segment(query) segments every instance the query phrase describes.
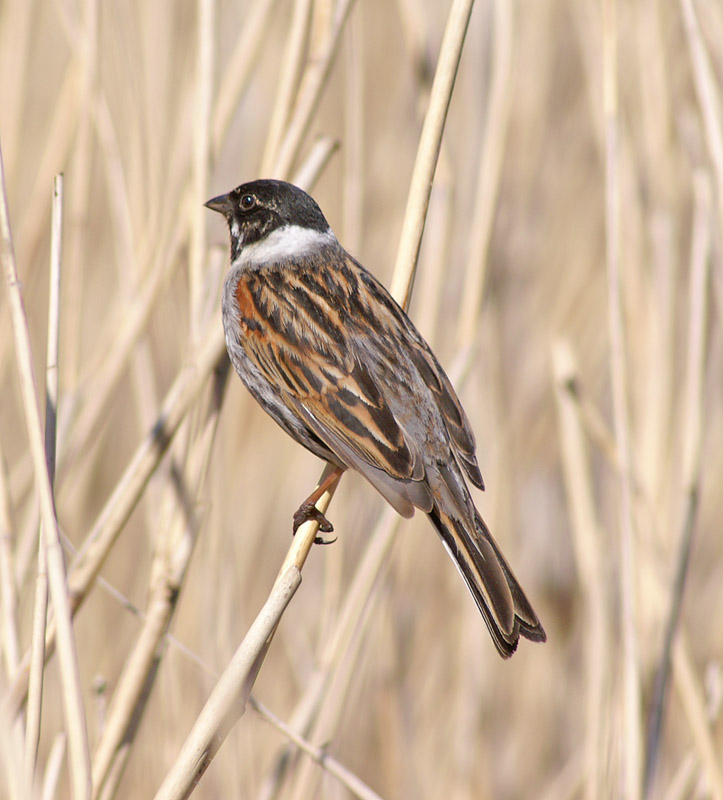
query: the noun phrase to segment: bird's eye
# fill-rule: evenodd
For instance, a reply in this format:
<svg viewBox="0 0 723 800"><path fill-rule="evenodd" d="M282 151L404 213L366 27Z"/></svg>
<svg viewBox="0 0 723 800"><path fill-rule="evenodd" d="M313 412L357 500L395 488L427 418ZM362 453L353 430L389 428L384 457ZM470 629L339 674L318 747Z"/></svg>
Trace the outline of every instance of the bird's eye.
<svg viewBox="0 0 723 800"><path fill-rule="evenodd" d="M241 197L240 202L240 206L241 210L245 211L249 211L253 209L256 204L256 199L254 195L246 194Z"/></svg>

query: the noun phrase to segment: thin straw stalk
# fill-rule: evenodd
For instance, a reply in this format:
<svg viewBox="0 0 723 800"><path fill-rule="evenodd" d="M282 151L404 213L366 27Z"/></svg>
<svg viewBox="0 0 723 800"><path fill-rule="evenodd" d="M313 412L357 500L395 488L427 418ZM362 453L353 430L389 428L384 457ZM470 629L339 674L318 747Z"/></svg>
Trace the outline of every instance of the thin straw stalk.
<svg viewBox="0 0 723 800"><path fill-rule="evenodd" d="M45 454L43 429L29 333L14 254L7 202L2 155L0 150L0 232L2 239L2 258L10 302L17 359L29 443L33 461L36 488L40 504L42 523L47 551L49 584L56 622L65 717L69 739L73 793L73 798L87 798L90 791L90 765L86 721L82 698L70 604L66 589L66 572L54 504L52 487Z"/></svg>
<svg viewBox="0 0 723 800"><path fill-rule="evenodd" d="M52 208L49 313L46 372L45 448L51 487L54 483L57 435L59 337L60 319L60 286L62 251L63 195L63 179L61 174L55 177ZM48 595L47 555L44 538L41 533L38 548L38 560L31 646L30 675L25 735L24 770L27 788L31 788L34 780L40 732L45 656L45 645Z"/></svg>
<svg viewBox="0 0 723 800"><path fill-rule="evenodd" d="M626 800L639 800L642 790L641 711L639 661L637 646L635 593L636 567L632 501L632 460L628 406L628 390L620 273L620 197L618 152L617 37L617 0L602 0L603 28L603 98L605 133L605 238L609 296L608 300L610 349L610 365L616 445L620 462L619 474L620 488L620 577L622 644L623 738L624 746L621 751Z"/></svg>

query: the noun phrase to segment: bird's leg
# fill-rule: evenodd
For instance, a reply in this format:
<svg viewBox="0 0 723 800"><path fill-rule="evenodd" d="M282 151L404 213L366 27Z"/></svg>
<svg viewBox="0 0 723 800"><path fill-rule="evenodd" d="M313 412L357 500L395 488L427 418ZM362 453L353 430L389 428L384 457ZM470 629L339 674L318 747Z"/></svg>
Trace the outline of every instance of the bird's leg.
<svg viewBox="0 0 723 800"><path fill-rule="evenodd" d="M313 520L317 522L320 531L328 533L333 531L333 527L322 512L316 507L316 503L325 492L338 481L344 470L337 466L319 485L299 507L293 516L293 532L294 536L300 526L307 521ZM315 544L330 544L337 539L327 540L322 537L316 537Z"/></svg>

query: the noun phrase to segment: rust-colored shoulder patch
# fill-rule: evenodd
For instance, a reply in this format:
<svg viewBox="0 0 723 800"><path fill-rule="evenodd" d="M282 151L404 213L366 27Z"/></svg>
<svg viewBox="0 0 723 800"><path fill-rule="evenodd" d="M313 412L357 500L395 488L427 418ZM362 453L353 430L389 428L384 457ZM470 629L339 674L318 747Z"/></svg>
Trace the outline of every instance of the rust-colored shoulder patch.
<svg viewBox="0 0 723 800"><path fill-rule="evenodd" d="M258 332L261 328L258 311L253 295L252 291L242 275L236 284L235 296L239 325L245 333L253 331Z"/></svg>

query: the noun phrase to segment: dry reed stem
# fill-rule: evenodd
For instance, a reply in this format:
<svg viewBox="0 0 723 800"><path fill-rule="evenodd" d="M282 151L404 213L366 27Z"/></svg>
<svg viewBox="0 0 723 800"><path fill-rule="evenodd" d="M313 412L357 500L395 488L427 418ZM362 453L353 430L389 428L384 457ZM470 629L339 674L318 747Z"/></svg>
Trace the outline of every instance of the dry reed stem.
<svg viewBox="0 0 723 800"><path fill-rule="evenodd" d="M156 591L149 600L143 619L143 626L125 663L110 704L101 736L93 755L92 769L93 781L93 797L114 795L124 766L133 741L132 730L128 739L130 722L140 698L147 699L150 688L148 684L149 676L155 675L160 657L157 647L167 631L170 620L169 609L176 607L170 596Z"/></svg>
<svg viewBox="0 0 723 800"><path fill-rule="evenodd" d="M127 277L136 260L133 256L131 223L129 205L117 142L104 98L101 92L92 107L95 126L105 158L103 163L106 167L109 188L108 197L121 247L117 262L120 268L121 285L128 285ZM92 435L99 416L103 410L108 396L116 381L109 381L106 385L107 393L88 392L94 403L96 414L85 412L86 427L81 426L82 433L70 450L71 460L78 450L83 450ZM70 257L69 285L65 291L71 307L80 304L79 278L74 274L76 259ZM75 358L73 354L78 348L71 343L76 339L77 315L70 315L70 322L66 321L66 338L72 341L65 349L71 354L71 366L66 369L72 380L77 370L73 365ZM100 364L90 374L103 376L113 365L119 363L108 359L108 347L100 346ZM78 43L84 37L68 23L66 27L66 36L82 50ZM57 160L59 153L53 149L48 151L48 160ZM41 163L36 190L45 174ZM44 218L42 214L30 215L36 223ZM81 214L83 209L74 208L71 216ZM53 141L63 137L51 135ZM91 20L88 24L95 28ZM124 355L121 348L121 360Z"/></svg>
<svg viewBox="0 0 723 800"><path fill-rule="evenodd" d="M373 530L349 585L333 627L321 645L315 669L302 694L297 698L293 712L289 716L288 727L307 739L331 688L333 673L345 654L352 646L352 641L357 632L382 568L387 561L394 537L401 520L394 510L388 507ZM268 777L259 794L259 800L268 800L276 796L288 768L288 748L284 747L275 760L275 766L268 770Z"/></svg>
<svg viewBox="0 0 723 800"><path fill-rule="evenodd" d="M116 256L114 260L119 284L128 302L131 298L135 285L139 280L139 268L136 257L133 226L132 201L129 194L118 138L106 97L100 92L93 105L93 114L94 128L103 157L102 159L107 187L106 193L113 227Z"/></svg>
<svg viewBox="0 0 723 800"><path fill-rule="evenodd" d="M61 731L55 736L47 758L44 775L41 796L42 800L53 800L58 797L58 786L62 773L62 769L66 748L66 737L65 733Z"/></svg>
<svg viewBox="0 0 723 800"><path fill-rule="evenodd" d="M6 678L11 679L18 667L20 655L20 646L18 620L18 601L14 570L15 559L13 547L16 543L11 513L11 507L6 466L0 437L0 642L2 649L2 662Z"/></svg>
<svg viewBox="0 0 723 800"><path fill-rule="evenodd" d="M326 168L330 160L339 148L339 142L328 136L323 136L318 138L312 147L304 162L294 176L293 182L300 187L305 187L310 191Z"/></svg>
<svg viewBox="0 0 723 800"><path fill-rule="evenodd" d="M668 459L675 400L676 326L676 304L679 257L679 234L675 213L675 199L670 189L674 181L674 165L670 155L672 128L670 121L674 115L666 84L668 61L664 26L665 8L657 2L643 2L635 10L635 22L646 35L639 37L637 62L640 76L641 139L645 153L641 164L650 182L651 192L648 215L642 197L637 200L641 241L638 252L631 257L630 263L643 264L645 248L649 248L649 269L640 272L648 297L646 302L648 353L644 368L646 414L640 423L639 452L636 469L652 508L664 509L671 498ZM654 538L662 544L661 530Z"/></svg>
<svg viewBox="0 0 723 800"><path fill-rule="evenodd" d="M698 756L708 781L709 789L713 800L723 800L723 765L710 728L703 691L697 676L687 641L682 632L678 633L672 649L673 669L673 677L691 732Z"/></svg>
<svg viewBox="0 0 723 800"><path fill-rule="evenodd" d="M181 370L165 397L155 424L141 442L129 464L81 547L71 567L69 586L74 608L82 601L122 527L137 503L147 482L169 445L199 391L205 384L210 373L224 353L222 331L215 324L203 339L189 365Z"/></svg>
<svg viewBox="0 0 723 800"><path fill-rule="evenodd" d="M273 160L270 176L284 178L290 174L301 145L326 83L339 46L340 38L350 11L354 4L354 0L340 0L336 6L331 24L317 56L307 67L303 76L293 115L290 118L285 135L281 141L278 152Z"/></svg>
<svg viewBox="0 0 723 800"><path fill-rule="evenodd" d="M356 9L355 15L351 17L347 26L344 47L344 132L343 165L344 173L341 235L346 249L351 253L360 253L362 237L363 203L365 156L364 150L365 136L365 110L364 97L365 91L363 57L364 40L363 35L363 19L364 7L361 3Z"/></svg>
<svg viewBox="0 0 723 800"><path fill-rule="evenodd" d="M65 717L69 739L74 798L86 798L90 790L90 777L87 729L83 704L70 605L66 591L66 572L55 511L52 487L45 456L40 408L29 334L14 253L7 203L2 155L0 150L0 231L2 235L2 258L10 302L21 388L23 396L27 430L34 468L36 488L40 504L43 532L46 543L49 582L58 633L58 642Z"/></svg>
<svg viewBox="0 0 723 800"><path fill-rule="evenodd" d="M444 128L467 29L473 5L473 0L453 0L449 13L441 46L428 106L422 130L413 173L411 178L401 234L390 289L391 293L403 308L408 308L420 249L431 189L440 149Z"/></svg>
<svg viewBox="0 0 723 800"><path fill-rule="evenodd" d="M13 520L15 525L15 530L14 534L16 543L15 552L15 566L14 575L17 588L28 584L30 570L34 567L37 562L38 534L40 522L40 509L38 503L33 503L25 515L16 511L17 521ZM13 484L10 480L10 494L11 500L16 497L12 492ZM24 498L26 505L32 495L28 494L30 495ZM28 455L27 464L33 468ZM32 484L27 488L32 491Z"/></svg>
<svg viewBox="0 0 723 800"><path fill-rule="evenodd" d="M48 336L46 363L45 450L51 487L54 483L57 441L58 381L60 313L60 287L62 256L63 205L63 176L59 175L55 177L51 219L51 247ZM24 761L24 773L26 789L30 790L34 783L40 734L45 660L45 646L48 600L47 554L42 531L38 539L38 563L36 579L30 661L30 669L25 734Z"/></svg>
<svg viewBox="0 0 723 800"><path fill-rule="evenodd" d="M161 500L159 520L167 522L159 531L149 589L148 609L134 647L126 661L124 670L110 704L102 734L93 758L93 796L113 795L123 771L119 760L125 760L132 745L156 677L162 653L161 645L171 623L200 525L200 518L195 510L195 498L198 494L207 468L219 415L224 388L230 365L226 361L209 391L209 396L196 415L201 431L193 433L189 451L179 468L175 460Z"/></svg>
<svg viewBox="0 0 723 800"><path fill-rule="evenodd" d="M249 697L249 704L259 715L280 732L297 748L307 755L327 772L338 780L348 791L361 800L381 800L380 796L376 793L342 764L328 754L324 748L315 746L296 733L290 727L253 697Z"/></svg>
<svg viewBox="0 0 723 800"><path fill-rule="evenodd" d="M620 574L622 646L621 650L623 694L623 733L622 768L626 800L639 800L642 791L641 722L639 659L637 647L636 604L635 600L636 564L632 501L632 462L628 400L628 388L620 274L620 204L617 72L617 40L618 36L616 0L602 0L603 28L603 101L605 125L605 238L609 296L608 301L610 348L610 367L615 436L620 463L619 473L620 489Z"/></svg>
<svg viewBox="0 0 723 800"><path fill-rule="evenodd" d="M63 174L58 174L54 178L51 220L51 250L50 254L48 330L46 361L45 451L51 487L54 483L56 469L57 431L59 385L60 296L63 234Z"/></svg>
<svg viewBox="0 0 723 800"><path fill-rule="evenodd" d="M264 41L264 37L270 14L278 0L260 0L252 3L236 47L220 76L221 81L213 111L212 122L212 149L214 156L218 154L243 90L246 86L252 70L255 65Z"/></svg>
<svg viewBox="0 0 723 800"><path fill-rule="evenodd" d="M198 392L206 383L209 373L224 353L223 333L218 326L213 326L202 342L190 364L181 370L165 397L157 421L141 442L74 559L69 570L68 589L72 614L83 603L116 539L139 500L149 480L159 463ZM27 666L21 667L7 699L11 708L18 709L27 691ZM53 652L55 641L55 628L51 626L46 644L47 656Z"/></svg>
<svg viewBox="0 0 723 800"><path fill-rule="evenodd" d="M420 262L415 291L415 324L428 342L435 342L441 320L439 312L448 274L436 265L449 263L454 217L454 205L455 187L450 169L446 168L445 150L443 146L440 155L440 159L429 203L424 243L420 253Z"/></svg>
<svg viewBox="0 0 723 800"><path fill-rule="evenodd" d="M369 643L371 622L380 593L374 593L381 572L387 563L388 554L401 522L387 513L381 517L375 532L375 540L367 553L359 581L354 582L343 609L344 613L322 650L323 658L320 662L319 673L316 677L317 688L316 705L308 710L313 712L313 720L309 726L309 739L324 743L333 741L355 685L359 668ZM290 786L286 794L293 799L317 795L320 775L311 762L301 763L290 779Z"/></svg>
<svg viewBox="0 0 723 800"><path fill-rule="evenodd" d="M116 600L124 605L143 621L143 628L138 637L135 650L129 657L106 717L102 738L94 757L94 792L102 798L114 796L121 773L118 764L118 758L127 758L132 739L124 738L122 747L116 750L113 762L104 766L102 750L111 751L110 743L123 729L115 718L113 703L120 708L133 706L133 699L138 700L140 693L130 689L129 685L148 676L148 667L142 665L149 653L154 658L160 642L166 640L210 675L214 675L213 671L168 632L168 598L156 590L145 613L139 610L101 578L99 580ZM349 649L348 636L357 629L359 616L350 621L349 614L370 616L368 600L380 570L386 561L393 535L401 520L392 509L388 508L378 530L371 537L366 557L357 571L335 633L326 648L331 653L321 660L333 666L342 653ZM360 779L321 749L312 746L250 696L249 703L260 715L320 764L329 766L329 772L359 797L378 797ZM175 594L180 588L182 576L178 575L171 584L164 584L165 591ZM312 683L320 689L328 683L328 671ZM188 559L183 557L181 563L176 556L174 569L185 568ZM357 631L356 637L361 643L362 639ZM145 702L148 698L145 693L141 699Z"/></svg>
<svg viewBox="0 0 723 800"><path fill-rule="evenodd" d="M351 693L357 686L358 669L368 646L371 621L374 617L375 602L379 595L372 595L370 589L370 594L360 608L358 624L347 632L348 640L344 650L339 653L339 659L329 664L329 685L325 688L323 702L316 711L316 718L311 730L311 739L324 743L333 741L337 733L341 719L347 708ZM320 773L309 760L300 764L291 778L291 785L287 795L293 800L300 800L318 794L319 788ZM392 531L396 533L397 527L392 525Z"/></svg>
<svg viewBox="0 0 723 800"><path fill-rule="evenodd" d="M687 753L678 769L670 782L666 792L663 796L663 800L683 800L694 795L694 781L697 775L697 761L692 753Z"/></svg>
<svg viewBox="0 0 723 800"><path fill-rule="evenodd" d="M670 497L666 471L675 393L674 383L676 319L675 312L676 285L675 242L672 222L668 210L658 210L650 224L651 274L645 275L650 293L650 303L646 310L649 315L650 342L649 355L645 366L646 398L646 415L641 424L640 442L636 470L641 486L635 486L636 490L642 489L651 508L663 508Z"/></svg>
<svg viewBox="0 0 723 800"><path fill-rule="evenodd" d="M679 544L674 576L670 589L669 609L666 623L664 640L652 696L646 751L645 780L646 794L651 792L658 758L669 679L671 651L678 628L699 504L702 457L703 420L705 416L703 395L706 371L706 354L705 337L708 315L708 276L710 256L711 191L707 175L697 174L694 185L695 199L689 285L689 325L684 396L685 402L683 432L682 501L683 511Z"/></svg>
<svg viewBox="0 0 723 800"><path fill-rule="evenodd" d="M612 732L606 723L612 688L610 626L610 600L607 590L604 553L600 540L600 527L596 509L588 448L575 390L579 379L571 345L568 341L560 341L553 346L552 361L560 428L561 448L566 489L572 522L574 548L585 610L586 732L584 739L585 759L585 797L592 800L609 796L611 788L605 765L611 745L609 738Z"/></svg>
<svg viewBox="0 0 723 800"><path fill-rule="evenodd" d="M5 786L9 800L26 800L29 796L23 773L23 756L22 735L18 736L18 722L6 714L4 709L0 708L0 763ZM4 688L4 682L0 686Z"/></svg>
<svg viewBox="0 0 723 800"><path fill-rule="evenodd" d="M197 11L199 19L198 30L196 77L196 94L194 112L192 172L193 197L202 197L208 192L209 163L211 151L211 121L213 88L215 0L197 0ZM204 272L206 247L207 210L199 203L191 215L189 270L190 342L195 345L200 335L198 311L201 307L202 293L206 283Z"/></svg>
<svg viewBox="0 0 723 800"><path fill-rule="evenodd" d="M457 331L458 344L469 343L474 337L479 316L478 311L483 297L488 265L488 253L504 159L507 136L507 128L512 94L511 89L513 54L514 3L507 0L495 0L492 54L492 66L484 134L480 155L469 252Z"/></svg>
<svg viewBox="0 0 723 800"><path fill-rule="evenodd" d="M103 163L106 175L108 203L110 207L116 242L116 254L115 263L121 294L120 307L133 306L135 286L141 281L137 242L134 235L132 213L133 202L128 190L122 164L118 139L105 96L99 91L92 106L94 126L104 158ZM129 369L138 417L143 428L150 424L158 404L156 385L149 344L146 338L141 338L132 350Z"/></svg>
<svg viewBox="0 0 723 800"><path fill-rule="evenodd" d="M179 236L167 253L163 253L151 269L148 277L137 290L132 304L114 331L112 344L99 348L98 357L85 378L79 382L84 386L82 406L72 420L67 433L67 444L61 452L61 462L59 466L59 478L76 465L79 455L85 452L104 421L104 415L114 392L123 376L134 349L171 276L178 264L173 257L180 246Z"/></svg>
<svg viewBox="0 0 723 800"><path fill-rule="evenodd" d="M312 5L311 0L295 0L285 46L279 81L267 135L264 153L262 157L260 175L264 176L270 174L279 152L282 139L293 108L294 99L296 95L303 70L303 60L308 41Z"/></svg>
<svg viewBox="0 0 723 800"><path fill-rule="evenodd" d="M297 568L291 567L277 583L211 694L178 756L155 796L156 800L178 800L189 796L207 768L239 713L243 713L247 698L257 674L259 657L265 655L268 644L285 609L301 583L301 574Z"/></svg>
<svg viewBox="0 0 723 800"><path fill-rule="evenodd" d="M703 122L707 147L712 164L716 188L718 220L718 229L723 231L723 119L721 106L720 93L713 68L701 33L700 26L692 0L680 0L683 18L693 70L694 81Z"/></svg>

